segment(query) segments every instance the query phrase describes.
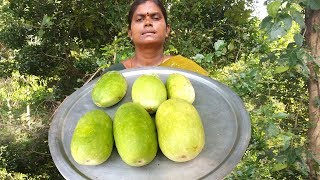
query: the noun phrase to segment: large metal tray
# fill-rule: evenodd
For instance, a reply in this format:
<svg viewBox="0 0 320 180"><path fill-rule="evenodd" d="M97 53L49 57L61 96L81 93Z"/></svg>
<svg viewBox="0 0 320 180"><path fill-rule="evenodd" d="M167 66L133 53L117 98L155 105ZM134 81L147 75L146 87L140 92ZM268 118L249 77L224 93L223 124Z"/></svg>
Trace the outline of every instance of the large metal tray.
<svg viewBox="0 0 320 180"><path fill-rule="evenodd" d="M77 179L137 179L141 180L146 179L181 179L185 180L190 179L221 179L231 172L241 159L249 143L251 132L251 126L248 114L241 99L230 89L226 86L210 78L189 71L165 67L151 67L146 68L130 69L121 71L128 83L128 88L127 93L123 100L114 106L107 108L100 108L94 105L91 99L91 92L94 85L98 78L85 85L66 98L56 111L50 127L48 140L50 150L54 163L64 178L72 180ZM206 144L201 153L194 159L190 161L182 163L176 163L166 158L159 149L156 158L148 165L141 167L130 167L123 162L117 152L115 146L111 155L107 161L100 165L94 166L85 166L77 164L72 158L70 150L70 144L72 135L77 122L82 115L88 111L94 109L102 109L106 112L113 118L116 110L120 105L131 100L131 88L133 83L136 78L143 74L153 74L158 74L164 83L169 74L174 73L180 73L189 78L195 89L196 94L196 98L193 104L198 111L204 125L206 138L205 140Z"/></svg>

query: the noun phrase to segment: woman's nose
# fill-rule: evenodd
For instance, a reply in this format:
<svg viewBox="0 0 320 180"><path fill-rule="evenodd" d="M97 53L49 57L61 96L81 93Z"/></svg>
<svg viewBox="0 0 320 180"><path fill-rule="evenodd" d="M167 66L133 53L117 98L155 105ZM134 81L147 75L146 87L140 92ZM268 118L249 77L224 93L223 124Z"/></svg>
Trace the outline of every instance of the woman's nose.
<svg viewBox="0 0 320 180"><path fill-rule="evenodd" d="M152 21L149 15L147 15L145 19L145 26L152 26Z"/></svg>

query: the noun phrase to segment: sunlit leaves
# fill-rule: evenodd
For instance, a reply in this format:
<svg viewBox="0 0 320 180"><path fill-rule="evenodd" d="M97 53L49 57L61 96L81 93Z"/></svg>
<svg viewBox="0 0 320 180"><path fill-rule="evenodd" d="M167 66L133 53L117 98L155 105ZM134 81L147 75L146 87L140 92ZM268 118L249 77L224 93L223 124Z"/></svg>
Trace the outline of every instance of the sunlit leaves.
<svg viewBox="0 0 320 180"><path fill-rule="evenodd" d="M281 5L281 1L279 0L275 1L274 1L268 4L267 7L267 11L269 15L270 16L274 18L277 16L278 10L279 10Z"/></svg>
<svg viewBox="0 0 320 180"><path fill-rule="evenodd" d="M293 21L297 23L301 31L305 26L304 18L303 9L299 4L296 4L299 2L291 2L291 4L287 4L289 3L285 1L284 2L280 1L273 1L268 4L268 17L264 18L260 25L260 28L264 30L267 34L270 41L275 41L289 33L289 32L292 27L292 25ZM295 40L298 46L302 46L303 42L302 36L296 35Z"/></svg>
<svg viewBox="0 0 320 180"><path fill-rule="evenodd" d="M300 12L296 10L294 10L290 12L292 19L300 26L300 30L301 29L305 28L304 15Z"/></svg>
<svg viewBox="0 0 320 180"><path fill-rule="evenodd" d="M294 69L299 73L303 74L306 77L310 76L309 75L309 71L306 65L308 63L306 62L314 61L314 59L309 53L309 52L304 49L294 45L294 43L290 43L286 50L281 51L281 55L278 57L271 53L269 59L270 61L275 61L279 65L275 68L274 73L277 74L283 73L289 70L290 69ZM274 59L270 60L270 58Z"/></svg>
<svg viewBox="0 0 320 180"><path fill-rule="evenodd" d="M202 54L197 54L194 56L190 58L194 60L198 63L201 64L210 63L211 65L212 61L212 60L215 54L211 53L207 54L204 55Z"/></svg>
<svg viewBox="0 0 320 180"><path fill-rule="evenodd" d="M233 42L229 43L229 45L227 47L228 50L230 51L234 50L235 47Z"/></svg>
<svg viewBox="0 0 320 180"><path fill-rule="evenodd" d="M43 16L43 19L41 24L42 26L51 27L49 26L53 25L52 18L53 17L51 17L46 14L46 15Z"/></svg>
<svg viewBox="0 0 320 180"><path fill-rule="evenodd" d="M305 62L312 61L312 57L305 51L303 47L304 43L304 37L301 31L305 28L303 5L304 2L300 1L283 1L279 4L280 1L273 1L268 4L269 8L268 13L270 14L260 23L260 28L264 30L267 34L268 39L271 41L275 41L279 42L282 41L282 37L292 34L293 40L287 47L287 48L280 53L280 52L275 51L274 54L281 53L272 60L276 60L279 66L275 68L274 73L278 74L286 72L290 69L294 69L298 72L302 74L306 77L310 74ZM293 29L297 29L294 33ZM292 23L295 22L295 24Z"/></svg>
<svg viewBox="0 0 320 180"><path fill-rule="evenodd" d="M266 30L267 31L271 29L273 24L272 19L272 17L270 16L268 16L264 18L260 24L260 28Z"/></svg>
<svg viewBox="0 0 320 180"><path fill-rule="evenodd" d="M1 123L0 136L0 179L46 179L50 177L54 179L61 176L55 167L52 161L48 147L47 138L48 129L51 118L53 106L57 106L53 100L54 95L53 88L49 88L50 79L46 79L30 75L24 75L13 69L13 71L10 76L0 78L0 119Z"/></svg>
<svg viewBox="0 0 320 180"><path fill-rule="evenodd" d="M285 163L275 163L277 164L273 165L272 171L279 171L284 169L287 168L288 165Z"/></svg>
<svg viewBox="0 0 320 180"><path fill-rule="evenodd" d="M273 40L277 39L287 34L288 30L290 29L292 25L292 21L291 17L287 14L282 14L284 15L279 16L279 18L275 20L275 24L272 27L270 33L272 41Z"/></svg>
<svg viewBox="0 0 320 180"><path fill-rule="evenodd" d="M280 66L276 67L276 69L274 71L275 74L283 73L284 72L288 70L289 70L289 66Z"/></svg>
<svg viewBox="0 0 320 180"><path fill-rule="evenodd" d="M216 51L222 50L225 46L225 44L224 40L219 40L215 42L214 45Z"/></svg>
<svg viewBox="0 0 320 180"><path fill-rule="evenodd" d="M227 19L231 22L238 25L246 23L248 18L250 17L252 11L248 9L244 8L247 6L245 1L235 1L238 3L233 4L231 7L226 10L224 14Z"/></svg>
<svg viewBox="0 0 320 180"><path fill-rule="evenodd" d="M100 67L105 68L114 63L118 63L132 56L134 51L131 43L125 32L119 32L117 36L115 36L113 41L109 44L106 44L104 47L100 48L104 57L105 58L98 62L97 62ZM170 47L173 48L175 47Z"/></svg>
<svg viewBox="0 0 320 180"><path fill-rule="evenodd" d="M226 47L227 45L224 40L219 40L214 43L215 53L216 57L219 57L226 54L227 50Z"/></svg>
<svg viewBox="0 0 320 180"><path fill-rule="evenodd" d="M279 126L277 126L273 123L269 123L269 124L266 130L268 137L272 137L276 136L280 133L280 129L277 127Z"/></svg>
<svg viewBox="0 0 320 180"><path fill-rule="evenodd" d="M232 172L233 177L230 179L281 179L285 178L292 179L305 179L306 175L305 171L307 167L303 156L304 150L305 134L306 128L301 125L306 122L304 117L299 117L299 111L303 114L307 112L307 107L299 98L307 99L303 83L301 83L301 79L294 77L291 80L289 73L279 74L273 74L277 61L260 63L255 65L252 60L245 63L241 62L235 63L231 66L221 70L222 75L218 76L220 78L228 78L227 84L231 87L245 100L246 104L253 103L247 106L251 117L252 127L252 137L251 142L246 154L241 163L236 170ZM297 128L294 127L295 122L293 117L297 117ZM289 55L296 56L296 52L294 51ZM285 59L283 65L287 63ZM270 56L271 59L276 56ZM295 103L292 107L291 103Z"/></svg>
<svg viewBox="0 0 320 180"><path fill-rule="evenodd" d="M271 16L264 18L260 25L260 27L263 29L267 32L271 41L277 40L287 34L290 29L292 25L292 17L288 14L280 14L275 18L269 17Z"/></svg>
<svg viewBox="0 0 320 180"><path fill-rule="evenodd" d="M171 3L169 18L173 32L168 43L172 44L179 51L177 52L187 57L193 57L197 54L201 54L210 57L213 53L213 58L207 63L203 58L200 62L202 67L210 69L214 69L222 67L235 61L239 58L242 58L242 54L248 54L253 53L253 48L256 48L256 52L260 50L258 43L262 39L254 37L260 32L253 27L256 22L255 20L250 18L250 10L246 7L249 7L246 1L242 0L236 0L200 1L192 1L183 0L179 1L166 1ZM221 40L225 41L223 47L219 45L223 44Z"/></svg>
<svg viewBox="0 0 320 180"><path fill-rule="evenodd" d="M40 39L44 34L46 30L45 29L45 28L49 28L55 23L52 21L53 17L51 17L46 14L43 16L43 18L41 24L40 29L39 29L37 34Z"/></svg>
<svg viewBox="0 0 320 180"><path fill-rule="evenodd" d="M282 119L290 117L289 116L289 114L282 112L280 112L275 114L271 117L278 119Z"/></svg>

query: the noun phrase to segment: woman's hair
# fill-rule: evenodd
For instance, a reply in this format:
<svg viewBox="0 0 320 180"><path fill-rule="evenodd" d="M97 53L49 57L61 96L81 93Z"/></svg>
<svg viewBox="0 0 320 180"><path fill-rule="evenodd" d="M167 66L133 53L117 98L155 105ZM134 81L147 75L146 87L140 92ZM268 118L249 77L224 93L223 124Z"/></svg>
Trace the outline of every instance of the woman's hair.
<svg viewBox="0 0 320 180"><path fill-rule="evenodd" d="M148 1L151 1L155 3L160 9L165 19L165 23L168 24L167 21L167 13L165 8L162 2L160 1L162 0L134 0L134 1L131 6L130 9L128 16L128 25L129 23L128 29L131 29L131 24L134 12L135 12L138 6Z"/></svg>

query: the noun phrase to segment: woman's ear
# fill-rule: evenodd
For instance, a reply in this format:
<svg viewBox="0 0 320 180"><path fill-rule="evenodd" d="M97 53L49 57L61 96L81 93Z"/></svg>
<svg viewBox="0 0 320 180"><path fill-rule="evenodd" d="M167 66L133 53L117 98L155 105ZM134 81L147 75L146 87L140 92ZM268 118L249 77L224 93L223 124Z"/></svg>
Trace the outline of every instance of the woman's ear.
<svg viewBox="0 0 320 180"><path fill-rule="evenodd" d="M166 38L168 38L170 34L171 28L169 24L167 24L166 29Z"/></svg>
<svg viewBox="0 0 320 180"><path fill-rule="evenodd" d="M129 28L128 32L128 36L132 41L132 32Z"/></svg>

